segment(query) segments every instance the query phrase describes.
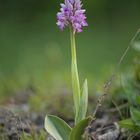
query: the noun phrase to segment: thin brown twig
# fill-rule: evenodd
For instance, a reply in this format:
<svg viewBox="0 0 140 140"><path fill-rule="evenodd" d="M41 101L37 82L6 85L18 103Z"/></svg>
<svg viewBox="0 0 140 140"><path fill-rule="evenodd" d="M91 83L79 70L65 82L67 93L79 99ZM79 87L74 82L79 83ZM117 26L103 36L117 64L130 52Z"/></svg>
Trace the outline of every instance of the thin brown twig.
<svg viewBox="0 0 140 140"><path fill-rule="evenodd" d="M111 76L108 81L105 82L103 89L103 95L99 97L95 110L93 114L94 118L95 117L98 110L101 106L102 104L102 102L106 95L107 95L110 88L116 76L118 69L119 71L120 66L122 63L124 59L131 47L135 39L136 39L140 32L140 28L139 28L134 35L130 41L129 45L128 46L122 55L117 65L116 64L116 68L114 72Z"/></svg>
<svg viewBox="0 0 140 140"><path fill-rule="evenodd" d="M127 107L128 107L128 105L130 104L126 103L122 105L121 105L116 108L115 106L115 108L111 108L111 109L104 111L108 113L113 113L117 111L119 110L117 109L121 110Z"/></svg>
<svg viewBox="0 0 140 140"><path fill-rule="evenodd" d="M121 113L120 109L114 100L112 100L112 102L116 108L116 109L119 114L122 120L123 119L124 119L122 112Z"/></svg>

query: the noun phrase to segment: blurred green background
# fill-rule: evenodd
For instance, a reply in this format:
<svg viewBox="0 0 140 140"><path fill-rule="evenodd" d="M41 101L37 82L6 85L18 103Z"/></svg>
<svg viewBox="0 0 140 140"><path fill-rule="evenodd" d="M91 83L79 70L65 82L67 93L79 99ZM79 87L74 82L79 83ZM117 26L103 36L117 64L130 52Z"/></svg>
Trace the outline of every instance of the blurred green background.
<svg viewBox="0 0 140 140"><path fill-rule="evenodd" d="M2 101L4 96L12 95L26 88L31 85L36 88L40 92L45 94L49 93L54 94L62 92L62 89L71 89L70 64L71 57L70 47L69 30L67 29L63 32L60 31L56 25L56 13L60 10L60 5L61 0L0 0L0 95ZM85 28L83 33L77 35L77 50L78 64L80 76L81 79L88 78L90 90L93 91L96 87L100 87L105 80L110 75L133 35L140 26L140 0L100 0L83 0L84 7L87 11L87 19L89 26ZM123 63L124 68L126 68L131 64L134 53L131 49Z"/></svg>

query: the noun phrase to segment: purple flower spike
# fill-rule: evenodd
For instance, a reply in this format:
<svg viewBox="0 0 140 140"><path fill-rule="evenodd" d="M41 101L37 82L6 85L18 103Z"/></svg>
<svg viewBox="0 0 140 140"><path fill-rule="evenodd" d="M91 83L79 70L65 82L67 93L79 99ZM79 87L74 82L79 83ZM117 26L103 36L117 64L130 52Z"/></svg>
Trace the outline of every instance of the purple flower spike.
<svg viewBox="0 0 140 140"><path fill-rule="evenodd" d="M60 4L61 6L60 12L57 13L57 24L62 31L64 30L65 26L69 26L68 25L72 26L74 33L77 32L77 33L82 32L82 28L85 26L89 26L88 25L86 21L85 10L82 9L82 7L81 0L65 0L64 4Z"/></svg>

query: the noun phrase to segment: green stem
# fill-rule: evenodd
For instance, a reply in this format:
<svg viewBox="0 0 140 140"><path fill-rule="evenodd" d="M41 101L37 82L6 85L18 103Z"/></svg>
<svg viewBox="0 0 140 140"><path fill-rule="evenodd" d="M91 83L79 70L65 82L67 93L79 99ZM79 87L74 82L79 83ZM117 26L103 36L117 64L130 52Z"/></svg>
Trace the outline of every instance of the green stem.
<svg viewBox="0 0 140 140"><path fill-rule="evenodd" d="M71 37L71 47L72 59L72 63L73 61L76 65L77 67L77 62L76 51L76 47L75 38L75 34L71 28L71 35L70 33Z"/></svg>
<svg viewBox="0 0 140 140"><path fill-rule="evenodd" d="M76 117L77 119L78 112L80 101L80 89L79 78L77 64L76 49L75 38L75 34L71 28L70 34L71 40L71 52L72 56L71 65L72 81L73 97L74 101L75 117L75 123L76 121Z"/></svg>

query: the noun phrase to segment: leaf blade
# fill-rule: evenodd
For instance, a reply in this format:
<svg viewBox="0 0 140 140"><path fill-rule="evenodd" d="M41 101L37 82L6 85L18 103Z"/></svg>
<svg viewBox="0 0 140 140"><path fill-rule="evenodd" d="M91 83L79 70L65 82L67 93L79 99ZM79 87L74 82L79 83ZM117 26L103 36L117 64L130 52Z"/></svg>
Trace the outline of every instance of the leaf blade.
<svg viewBox="0 0 140 140"><path fill-rule="evenodd" d="M140 127L136 126L134 122L133 123L132 119L126 119L119 122L120 127L130 130L136 132L140 131Z"/></svg>
<svg viewBox="0 0 140 140"><path fill-rule="evenodd" d="M89 122L89 120L90 122L92 118L90 117L87 118L79 122L72 130L70 134L70 140L81 140L82 138L82 136L84 132L86 127L88 126Z"/></svg>
<svg viewBox="0 0 140 140"><path fill-rule="evenodd" d="M80 122L81 120L85 119L87 111L88 101L88 88L87 79L85 79L83 86L81 90L81 95L79 108L78 113L76 117L76 124Z"/></svg>
<svg viewBox="0 0 140 140"><path fill-rule="evenodd" d="M45 128L49 134L53 136L56 140L69 140L69 136L71 132L71 129L66 122L65 122L61 119L55 116L51 115L46 115L45 120Z"/></svg>
<svg viewBox="0 0 140 140"><path fill-rule="evenodd" d="M134 121L137 126L140 126L140 111L139 111L133 107L131 107L130 110L131 117L133 121Z"/></svg>
<svg viewBox="0 0 140 140"><path fill-rule="evenodd" d="M73 96L74 102L74 106L75 116L77 115L80 102L80 85L78 72L77 63L76 50L75 35L72 29L70 30L71 32L70 31L71 39L71 50L72 58L71 65L72 81Z"/></svg>

